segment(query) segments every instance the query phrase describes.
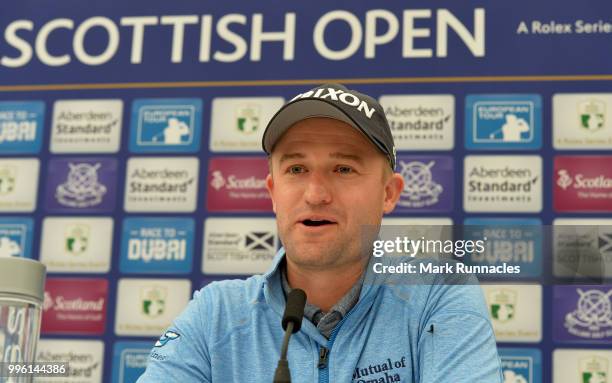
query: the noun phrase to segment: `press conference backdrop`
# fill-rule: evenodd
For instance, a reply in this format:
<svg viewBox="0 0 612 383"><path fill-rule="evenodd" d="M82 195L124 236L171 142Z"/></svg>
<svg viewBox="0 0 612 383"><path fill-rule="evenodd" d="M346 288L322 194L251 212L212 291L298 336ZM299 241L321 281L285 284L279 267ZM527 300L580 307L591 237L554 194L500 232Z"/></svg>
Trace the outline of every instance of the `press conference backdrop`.
<svg viewBox="0 0 612 383"><path fill-rule="evenodd" d="M535 278L551 275L552 262L542 258L541 244L529 239L529 224L612 224L612 50L612 5L607 1L425 1L351 2L123 1L91 2L60 0L50 3L24 0L0 4L0 254L40 259L48 268L39 361L69 360L73 372L69 382L133 382L142 371L153 342L187 303L193 291L213 280L264 272L279 244L269 198L263 186L268 164L259 147L262 131L272 114L287 100L321 82L335 80L379 98L389 118L399 152L398 169L410 182L388 223L510 224L527 226L514 243L512 257L521 259ZM484 287L508 382L612 382L612 319L610 286L488 286ZM506 182L530 186L501 193L486 188Z"/></svg>

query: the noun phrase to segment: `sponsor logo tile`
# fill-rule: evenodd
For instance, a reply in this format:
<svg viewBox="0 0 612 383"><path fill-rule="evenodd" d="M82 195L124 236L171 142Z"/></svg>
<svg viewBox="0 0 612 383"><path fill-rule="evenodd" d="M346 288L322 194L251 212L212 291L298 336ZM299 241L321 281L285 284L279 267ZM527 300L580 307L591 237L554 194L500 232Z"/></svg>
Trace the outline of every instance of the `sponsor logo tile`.
<svg viewBox="0 0 612 383"><path fill-rule="evenodd" d="M113 349L113 358L112 383L135 383L144 372L146 368L151 350L153 346L153 342L121 341L115 343Z"/></svg>
<svg viewBox="0 0 612 383"><path fill-rule="evenodd" d="M133 279L123 278L118 281L118 299L115 320L115 331L116 335L145 336L159 336L184 309L190 299L191 291L191 281L184 279Z"/></svg>
<svg viewBox="0 0 612 383"><path fill-rule="evenodd" d="M556 349L553 353L553 379L554 383L607 383L612 375L612 351L600 349Z"/></svg>
<svg viewBox="0 0 612 383"><path fill-rule="evenodd" d="M34 223L31 218L13 217L2 217L0 220L0 258L5 257L20 257L31 258L32 244Z"/></svg>
<svg viewBox="0 0 612 383"><path fill-rule="evenodd" d="M68 383L101 383L104 370L104 342L97 340L53 339L41 339L38 344L36 361L39 363L53 363L68 362L68 377L58 378L46 378L42 376L35 378L33 382L40 383L51 383L55 382Z"/></svg>
<svg viewBox="0 0 612 383"><path fill-rule="evenodd" d="M464 162L464 211L469 212L509 212L513 213L528 212L540 212L542 208L542 158L538 156L485 156L466 156Z"/></svg>
<svg viewBox="0 0 612 383"><path fill-rule="evenodd" d="M468 95L466 99L465 122L465 145L467 149L478 150L531 150L539 149L542 144L542 105L541 96L536 94L504 94L499 95Z"/></svg>
<svg viewBox="0 0 612 383"><path fill-rule="evenodd" d="M202 100L194 98L179 98L175 99L136 99L132 105L131 126L129 147L131 152L138 153L191 153L199 151L202 133Z"/></svg>
<svg viewBox="0 0 612 383"><path fill-rule="evenodd" d="M38 153L42 147L45 105L43 101L12 101L8 102L0 102L0 154L9 154L24 153L31 154Z"/></svg>
<svg viewBox="0 0 612 383"><path fill-rule="evenodd" d="M105 157L94 158L90 157L86 158L72 157L74 158L55 158L49 160L45 200L45 207L48 212L110 212L114 210L116 199L116 186L118 167L118 163L116 159Z"/></svg>
<svg viewBox="0 0 612 383"><path fill-rule="evenodd" d="M497 276L496 280L504 277L513 279L532 278L540 277L542 273L542 260L543 230L540 219L520 218L467 218L464 223L464 240L482 240L486 237L484 253L475 252L463 259L464 263L471 265L497 266L505 263L511 266L520 266L520 273L501 276ZM491 279L492 275L478 274L479 279Z"/></svg>
<svg viewBox="0 0 612 383"><path fill-rule="evenodd" d="M202 270L203 274L256 274L265 272L270 266L273 258L277 251L279 242L276 230L276 224L274 218L207 218L204 225L204 237Z"/></svg>
<svg viewBox="0 0 612 383"><path fill-rule="evenodd" d="M539 343L542 338L542 285L514 285L510 284L502 285L483 284L482 287L497 342Z"/></svg>
<svg viewBox="0 0 612 383"><path fill-rule="evenodd" d="M554 209L559 212L612 212L612 166L612 156L558 156L554 158L553 191Z"/></svg>
<svg viewBox="0 0 612 383"><path fill-rule="evenodd" d="M265 184L266 177L269 172L267 159L258 157L219 157L210 160L208 174L207 209L211 211L235 211L239 212L260 211L272 212L272 203Z"/></svg>
<svg viewBox="0 0 612 383"><path fill-rule="evenodd" d="M562 286L554 286L553 293L553 339L560 342L579 342L612 344L612 285L580 285Z"/></svg>
<svg viewBox="0 0 612 383"><path fill-rule="evenodd" d="M36 208L39 177L39 170L40 164L38 159L0 159L0 212L33 212Z"/></svg>
<svg viewBox="0 0 612 383"><path fill-rule="evenodd" d="M284 103L284 99L280 97L228 97L226 98L214 98L212 104L211 130L210 141L210 150L214 152L234 152L251 151L262 152L261 144L264 130L269 121Z"/></svg>
<svg viewBox="0 0 612 383"><path fill-rule="evenodd" d="M55 153L115 153L120 149L123 105L123 101L119 99L83 99L79 100L59 100L54 103L54 107L50 145L50 152Z"/></svg>
<svg viewBox="0 0 612 383"><path fill-rule="evenodd" d="M192 272L195 222L189 218L138 218L132 217L124 220L123 224L121 250L120 271L124 273L139 273L182 274Z"/></svg>
<svg viewBox="0 0 612 383"><path fill-rule="evenodd" d="M113 219L109 217L46 217L43 222L42 239L40 253L40 261L46 265L48 272L83 273L105 273L110 270L113 230Z"/></svg>
<svg viewBox="0 0 612 383"><path fill-rule="evenodd" d="M453 158L448 156L408 156L402 155L398 157L396 172L400 173L404 179L405 184L395 210L397 212L450 212L453 207L453 200L454 194L453 189L454 185Z"/></svg>
<svg viewBox="0 0 612 383"><path fill-rule="evenodd" d="M90 335L100 335L104 333L106 319L108 292L108 283L107 279L65 278L46 278L45 293L41 331L42 334L67 334Z"/></svg>
<svg viewBox="0 0 612 383"><path fill-rule="evenodd" d="M455 111L455 100L453 95L442 94L438 95L382 95L378 101L383 107L393 135L395 144L397 150L452 150L454 145Z"/></svg>
<svg viewBox="0 0 612 383"><path fill-rule="evenodd" d="M573 94L554 94L553 99L553 145L555 149L562 150L576 149L589 150L608 149L612 148L612 119L610 114L612 110L612 93L596 93L588 94L577 93Z"/></svg>
<svg viewBox="0 0 612 383"><path fill-rule="evenodd" d="M540 349L530 348L503 348L498 348L498 352L501 360L502 371L504 379L504 383L542 383L542 357Z"/></svg>
<svg viewBox="0 0 612 383"><path fill-rule="evenodd" d="M145 158L135 157L128 160L127 164L124 209L128 212L194 212L197 205L197 196L199 168L199 160L195 157L149 157Z"/></svg>

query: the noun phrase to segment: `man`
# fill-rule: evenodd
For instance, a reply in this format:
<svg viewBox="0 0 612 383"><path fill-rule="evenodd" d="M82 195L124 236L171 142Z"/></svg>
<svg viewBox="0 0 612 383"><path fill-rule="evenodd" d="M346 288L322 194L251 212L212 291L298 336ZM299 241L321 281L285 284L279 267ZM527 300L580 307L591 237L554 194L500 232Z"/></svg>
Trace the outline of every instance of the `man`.
<svg viewBox="0 0 612 383"><path fill-rule="evenodd" d="M374 282L369 265L371 249L363 246L364 227L379 227L383 215L393 210L403 188L403 178L395 172L395 150L390 129L381 106L374 99L339 85L327 84L299 95L283 107L271 120L264 133L263 146L271 161L267 183L277 220L278 231L283 245L267 274L240 281L212 283L194 294L194 298L152 350L148 367L139 382L175 381L180 382L272 382L283 336L281 321L287 293L293 288L303 289L308 296L302 327L291 339L288 356L293 382L363 383L367 382L458 383L501 383L501 372L493 333L480 289L477 285L416 285L391 286Z"/></svg>

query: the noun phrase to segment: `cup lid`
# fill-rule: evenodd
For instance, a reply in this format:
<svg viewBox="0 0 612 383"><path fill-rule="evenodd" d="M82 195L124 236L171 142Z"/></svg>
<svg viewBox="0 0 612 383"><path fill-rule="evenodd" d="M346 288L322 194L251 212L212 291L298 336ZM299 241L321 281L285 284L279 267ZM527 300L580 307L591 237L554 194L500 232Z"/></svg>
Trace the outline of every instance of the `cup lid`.
<svg viewBox="0 0 612 383"><path fill-rule="evenodd" d="M38 261L19 257L9 257L7 258L0 258L0 293L7 293L20 294L32 297L42 301L44 297L44 290L46 270L46 266Z"/></svg>

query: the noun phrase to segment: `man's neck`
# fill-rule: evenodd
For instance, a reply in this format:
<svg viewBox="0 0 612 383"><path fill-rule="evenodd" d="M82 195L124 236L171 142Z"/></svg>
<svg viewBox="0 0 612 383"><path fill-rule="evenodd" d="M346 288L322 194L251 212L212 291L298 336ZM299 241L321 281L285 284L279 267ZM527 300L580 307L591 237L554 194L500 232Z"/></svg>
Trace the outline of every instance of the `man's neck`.
<svg viewBox="0 0 612 383"><path fill-rule="evenodd" d="M308 302L318 307L324 312L328 312L352 287L360 278L364 270L364 265L360 263L355 264L336 269L324 270L303 269L294 264L287 259L286 265L287 269L287 280L292 288L300 288L306 292Z"/></svg>

